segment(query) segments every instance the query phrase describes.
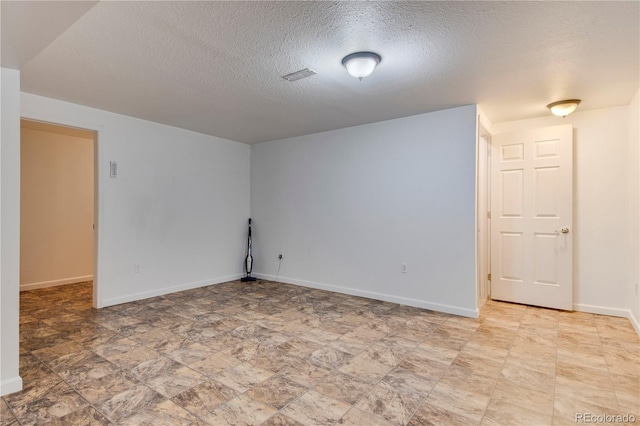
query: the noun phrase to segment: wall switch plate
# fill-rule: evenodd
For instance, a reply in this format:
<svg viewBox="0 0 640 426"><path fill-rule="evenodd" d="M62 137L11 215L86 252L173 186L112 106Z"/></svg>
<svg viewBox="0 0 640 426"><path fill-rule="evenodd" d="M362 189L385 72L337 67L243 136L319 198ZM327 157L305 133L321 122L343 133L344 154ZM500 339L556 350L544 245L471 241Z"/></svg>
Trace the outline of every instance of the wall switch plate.
<svg viewBox="0 0 640 426"><path fill-rule="evenodd" d="M117 161L110 161L110 178L115 179L117 178L118 170L118 165Z"/></svg>
<svg viewBox="0 0 640 426"><path fill-rule="evenodd" d="M138 264L134 264L134 273L140 273L141 271L140 265Z"/></svg>

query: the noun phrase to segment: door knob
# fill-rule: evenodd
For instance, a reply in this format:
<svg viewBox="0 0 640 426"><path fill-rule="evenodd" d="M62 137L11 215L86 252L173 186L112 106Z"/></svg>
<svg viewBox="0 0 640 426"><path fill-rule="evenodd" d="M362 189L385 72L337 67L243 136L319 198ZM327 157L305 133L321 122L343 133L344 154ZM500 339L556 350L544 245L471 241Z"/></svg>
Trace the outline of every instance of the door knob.
<svg viewBox="0 0 640 426"><path fill-rule="evenodd" d="M564 227L566 228L561 228L561 229L556 231L557 233L568 234L569 232L569 228Z"/></svg>

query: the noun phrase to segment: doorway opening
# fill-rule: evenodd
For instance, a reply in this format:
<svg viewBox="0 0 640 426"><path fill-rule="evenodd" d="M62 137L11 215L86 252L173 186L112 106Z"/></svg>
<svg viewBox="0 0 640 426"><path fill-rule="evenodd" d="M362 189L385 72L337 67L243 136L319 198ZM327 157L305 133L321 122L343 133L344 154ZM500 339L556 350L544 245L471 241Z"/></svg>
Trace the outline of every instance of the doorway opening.
<svg viewBox="0 0 640 426"><path fill-rule="evenodd" d="M20 237L20 291L43 289L73 284L73 291L92 292L93 308L97 303L97 236L96 232L97 194L96 161L97 131L89 130L22 118L21 122Z"/></svg>

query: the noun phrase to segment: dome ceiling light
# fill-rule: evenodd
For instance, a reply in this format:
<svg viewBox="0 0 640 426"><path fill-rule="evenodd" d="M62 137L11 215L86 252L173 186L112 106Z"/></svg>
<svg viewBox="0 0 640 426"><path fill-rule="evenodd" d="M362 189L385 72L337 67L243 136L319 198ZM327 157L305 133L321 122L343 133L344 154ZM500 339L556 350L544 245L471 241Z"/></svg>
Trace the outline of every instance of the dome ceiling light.
<svg viewBox="0 0 640 426"><path fill-rule="evenodd" d="M564 100L551 103L547 105L547 109L548 107L554 115L563 117L563 118L575 111L578 106L582 101L578 99L570 99L568 100Z"/></svg>
<svg viewBox="0 0 640 426"><path fill-rule="evenodd" d="M343 57L342 64L347 70L350 75L360 80L370 75L381 61L381 56L372 52L357 52Z"/></svg>

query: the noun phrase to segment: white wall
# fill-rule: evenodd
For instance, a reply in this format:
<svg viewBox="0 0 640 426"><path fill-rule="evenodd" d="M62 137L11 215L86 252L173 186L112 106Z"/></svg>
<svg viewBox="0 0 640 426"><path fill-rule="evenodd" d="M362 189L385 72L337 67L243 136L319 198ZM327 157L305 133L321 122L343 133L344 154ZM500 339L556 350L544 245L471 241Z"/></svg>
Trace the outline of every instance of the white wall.
<svg viewBox="0 0 640 426"><path fill-rule="evenodd" d="M574 280L574 309L591 312L622 316L629 316L629 295L632 288L629 271L630 252L629 225L629 184L628 159L629 153L628 106L572 113L564 119L556 116L504 123L493 123L493 134L513 132L524 129L562 124L572 124L574 128L574 200L573 204Z"/></svg>
<svg viewBox="0 0 640 426"><path fill-rule="evenodd" d="M628 298L630 305L630 309L632 316L631 320L640 335L640 289L638 288L640 281L640 186L640 89L636 94L629 106L629 191L630 208L629 210L630 262L630 281L631 285Z"/></svg>
<svg viewBox="0 0 640 426"><path fill-rule="evenodd" d="M18 368L19 360L19 246L20 242L19 229L19 214L20 193L19 189L20 173L20 71L2 68L0 76L0 138L0 277L0 396L20 390L23 387Z"/></svg>
<svg viewBox="0 0 640 426"><path fill-rule="evenodd" d="M93 219L94 197L93 149L94 141L93 134L56 126L47 126L40 129L29 128L34 125L27 121L21 128L21 170L20 227L21 231L20 252L20 289L24 290L91 280L93 276Z"/></svg>
<svg viewBox="0 0 640 426"><path fill-rule="evenodd" d="M241 277L246 221L249 216L249 146L235 142L35 95L22 93L22 117L98 131L97 158L97 246L98 265L96 275L98 290L96 305L100 307L234 279ZM118 179L109 179L109 161L118 161ZM140 273L134 273L134 264L140 264Z"/></svg>
<svg viewBox="0 0 640 426"><path fill-rule="evenodd" d="M254 145L251 149L251 211L254 224L254 272L261 277L274 278L278 265L277 254L282 249L284 257L279 274L280 281L392 301L470 316L476 316L475 223L476 147L476 106L468 106L421 115ZM401 273L401 263L408 263L408 274Z"/></svg>

